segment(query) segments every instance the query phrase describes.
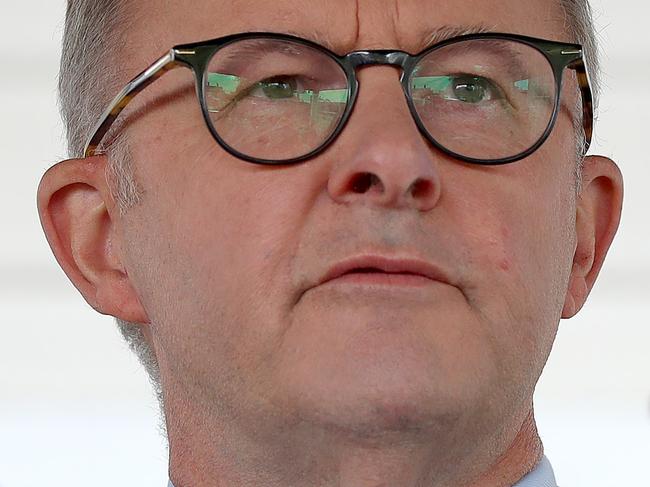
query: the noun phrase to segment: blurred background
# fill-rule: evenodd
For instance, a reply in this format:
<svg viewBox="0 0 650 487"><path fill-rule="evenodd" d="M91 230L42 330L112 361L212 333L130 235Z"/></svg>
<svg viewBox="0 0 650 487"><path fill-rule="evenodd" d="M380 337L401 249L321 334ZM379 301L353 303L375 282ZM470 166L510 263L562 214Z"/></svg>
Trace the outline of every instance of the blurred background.
<svg viewBox="0 0 650 487"><path fill-rule="evenodd" d="M144 372L123 343L111 318L98 315L86 304L56 264L40 228L34 201L40 175L51 165L65 158L63 133L56 104L56 84L65 2L60 1L4 2L0 32L3 57L0 85L2 168L0 266L0 487L133 485L163 487L167 478L167 450L159 431L157 407ZM639 0L605 1L592 1L601 42L604 89L592 152L615 158L625 175L626 189L624 215L620 231L587 305L576 318L561 323L559 335L536 392L536 412L540 432L560 486L583 487L613 487L648 483L647 463L650 458L650 267L648 211L650 207L650 168L645 143L650 136L650 38L647 34L650 4Z"/></svg>

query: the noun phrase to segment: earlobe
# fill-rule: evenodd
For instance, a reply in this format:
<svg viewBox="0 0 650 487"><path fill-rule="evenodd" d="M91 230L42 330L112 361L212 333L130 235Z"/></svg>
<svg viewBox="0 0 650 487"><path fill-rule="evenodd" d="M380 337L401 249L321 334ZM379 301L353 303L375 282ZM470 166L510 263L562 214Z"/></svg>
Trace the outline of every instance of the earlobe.
<svg viewBox="0 0 650 487"><path fill-rule="evenodd" d="M576 240L574 256L568 289L561 318L569 318L575 315L583 306L595 282L619 225L622 210L623 190L623 179L619 168L612 160L599 156L590 156L585 159L582 175L582 189L577 199L575 232Z"/></svg>
<svg viewBox="0 0 650 487"><path fill-rule="evenodd" d="M115 316L126 321L142 323L149 322L146 314L122 264L115 222L112 216L117 215L105 174L107 160L105 156L96 156L91 158L66 160L50 168L41 180L38 191L38 212L48 241L57 260L69 278L91 306L101 313Z"/></svg>

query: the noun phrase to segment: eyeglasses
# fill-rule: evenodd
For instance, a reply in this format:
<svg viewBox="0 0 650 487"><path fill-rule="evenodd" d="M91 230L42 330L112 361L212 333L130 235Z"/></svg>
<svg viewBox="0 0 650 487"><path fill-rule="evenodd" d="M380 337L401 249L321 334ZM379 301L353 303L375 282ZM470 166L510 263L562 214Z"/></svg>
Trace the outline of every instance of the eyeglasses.
<svg viewBox="0 0 650 487"><path fill-rule="evenodd" d="M226 151L243 160L261 164L292 164L311 158L328 147L342 131L353 110L359 90L357 68L372 65L387 65L401 68L400 82L410 111L421 133L440 151L465 162L489 165L510 163L528 156L541 146L550 134L560 111L564 68L575 70L582 98L585 149L590 145L593 121L592 96L581 46L512 34L490 33L464 35L440 42L413 56L403 51L379 50L355 51L341 57L319 44L294 36L274 33L241 33L203 42L176 46L126 85L107 109L86 146L85 156L94 155L118 115L137 94L167 71L182 66L190 68L195 75L197 95L206 124L214 138ZM378 103L376 111L384 108Z"/></svg>

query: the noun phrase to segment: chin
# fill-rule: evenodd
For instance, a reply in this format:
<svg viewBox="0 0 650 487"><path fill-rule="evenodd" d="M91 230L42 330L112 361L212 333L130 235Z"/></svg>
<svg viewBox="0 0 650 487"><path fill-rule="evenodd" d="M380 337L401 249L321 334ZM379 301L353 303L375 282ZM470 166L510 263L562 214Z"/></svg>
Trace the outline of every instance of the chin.
<svg viewBox="0 0 650 487"><path fill-rule="evenodd" d="M460 306L453 309L420 305L390 308L373 302L374 306L324 307L317 313L296 313L289 327L272 374L271 383L276 384L275 397L303 420L369 440L379 440L386 435L397 434L429 435L452 427L464 418L489 417L488 410L504 384L500 378L498 362L479 323Z"/></svg>
<svg viewBox="0 0 650 487"><path fill-rule="evenodd" d="M324 431L332 432L353 442L360 442L367 446L394 446L398 442L410 439L414 442L435 436L446 434L464 422L464 416L468 412L463 401L448 397L432 396L425 392L407 391L396 391L389 388L371 390L352 390L348 387L342 387L335 396L319 397L315 394L303 395L295 406L300 410L301 417Z"/></svg>
<svg viewBox="0 0 650 487"><path fill-rule="evenodd" d="M453 428L466 417L481 415L486 408L494 379L476 372L476 363L442 364L440 355L433 353L425 354L420 350L405 351L403 347L385 344L361 355L320 356L292 367L293 373L287 371L285 377L292 379L284 384L290 406L303 420L319 425L326 431L337 431L342 435L372 443L390 439L436 435Z"/></svg>

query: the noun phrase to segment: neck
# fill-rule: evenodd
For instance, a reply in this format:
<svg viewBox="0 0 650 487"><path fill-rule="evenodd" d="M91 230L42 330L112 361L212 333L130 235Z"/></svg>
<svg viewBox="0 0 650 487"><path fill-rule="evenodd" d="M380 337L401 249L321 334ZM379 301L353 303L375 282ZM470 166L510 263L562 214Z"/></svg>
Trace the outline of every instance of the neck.
<svg viewBox="0 0 650 487"><path fill-rule="evenodd" d="M450 445L434 435L424 442L397 438L386 439L373 443L340 438L331 432L305 431L298 426L289 430L279 429L273 437L274 444L269 444L268 435L251 436L250 429L237 429L236 417L226 421L206 421L206 415L191 414L192 407L186 403L177 409L183 416L178 416L173 406L167 405L168 430L170 445L170 477L176 487L233 487L334 487L510 487L532 470L542 457L543 449L536 428L532 407L517 421L502 432L501 440L464 442L463 448L440 448L441 443Z"/></svg>

